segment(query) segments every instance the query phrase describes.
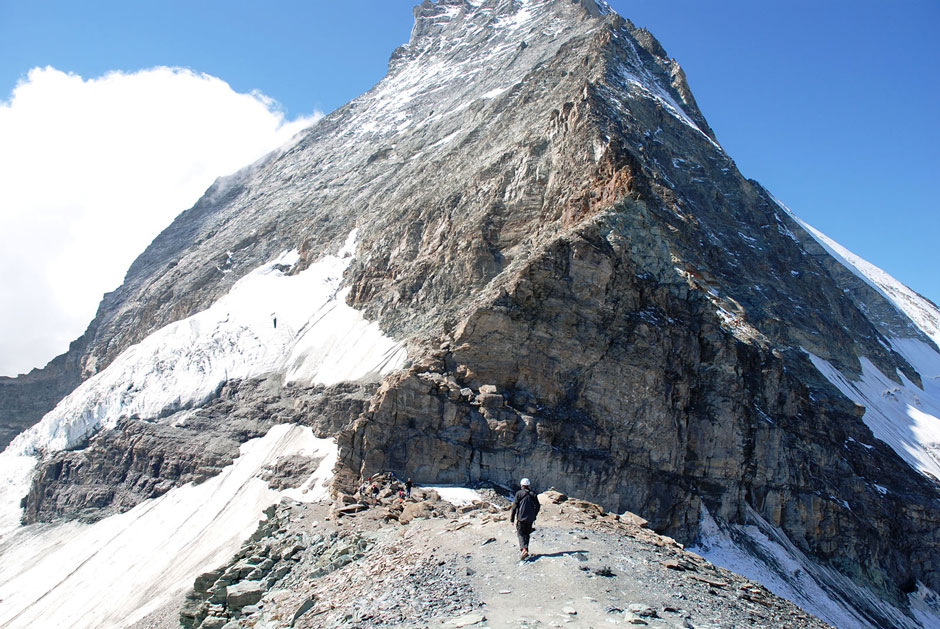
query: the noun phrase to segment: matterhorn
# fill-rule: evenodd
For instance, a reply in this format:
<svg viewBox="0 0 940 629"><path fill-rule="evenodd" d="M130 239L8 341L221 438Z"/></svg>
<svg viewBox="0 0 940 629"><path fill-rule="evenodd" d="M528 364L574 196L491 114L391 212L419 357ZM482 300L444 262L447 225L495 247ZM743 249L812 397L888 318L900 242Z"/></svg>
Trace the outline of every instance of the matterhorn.
<svg viewBox="0 0 940 629"><path fill-rule="evenodd" d="M117 290L106 295L85 333L43 370L0 382L0 418L8 446L0 457L0 626L159 627L597 626L940 627L940 312L935 305L806 224L757 182L743 177L700 111L679 65L654 37L598 0L426 0L416 7L410 40L391 54L385 78L252 166L219 180L140 254ZM506 506L522 475L529 477L543 502L529 560L520 562Z"/></svg>

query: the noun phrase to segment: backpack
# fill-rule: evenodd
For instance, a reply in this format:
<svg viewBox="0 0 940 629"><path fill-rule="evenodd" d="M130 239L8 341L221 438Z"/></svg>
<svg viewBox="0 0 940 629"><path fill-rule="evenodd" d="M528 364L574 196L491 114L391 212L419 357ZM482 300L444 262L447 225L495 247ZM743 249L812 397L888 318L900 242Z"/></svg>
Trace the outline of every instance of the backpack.
<svg viewBox="0 0 940 629"><path fill-rule="evenodd" d="M518 517L521 521L523 515L527 516L526 520L534 519L536 512L534 505L534 493L529 489L525 489L525 493L519 500L517 510Z"/></svg>

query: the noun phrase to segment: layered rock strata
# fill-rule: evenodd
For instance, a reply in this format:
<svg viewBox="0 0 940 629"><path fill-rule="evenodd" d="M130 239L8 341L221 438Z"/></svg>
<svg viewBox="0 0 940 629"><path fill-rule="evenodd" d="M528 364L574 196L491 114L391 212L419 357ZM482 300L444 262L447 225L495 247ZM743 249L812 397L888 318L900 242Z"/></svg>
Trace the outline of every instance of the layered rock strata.
<svg viewBox="0 0 940 629"><path fill-rule="evenodd" d="M272 425L285 423L311 426L319 437L332 436L364 409L376 385L344 383L328 387L281 386L279 377L241 382L233 381L222 387L215 398L201 408L179 412L156 421L124 420L116 428L98 433L79 449L53 453L41 460L28 494L23 500L23 523L76 519L91 521L130 509L144 500L157 497L176 487L191 482L198 483L216 474L237 457L241 443L265 435ZM312 473L307 462L295 461L283 470L272 470L268 484L276 487L288 483L292 477Z"/></svg>

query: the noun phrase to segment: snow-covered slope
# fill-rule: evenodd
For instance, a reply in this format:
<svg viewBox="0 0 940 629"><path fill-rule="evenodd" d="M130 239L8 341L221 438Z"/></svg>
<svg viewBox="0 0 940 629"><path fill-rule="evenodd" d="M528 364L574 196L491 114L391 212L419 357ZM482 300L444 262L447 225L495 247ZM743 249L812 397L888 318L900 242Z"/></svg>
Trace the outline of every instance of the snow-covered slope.
<svg viewBox="0 0 940 629"><path fill-rule="evenodd" d="M883 619L890 619L891 626L906 629L940 629L940 596L920 584L908 598L914 618L874 596L837 571L810 559L792 543L782 531L765 520L750 507L746 516L751 523L746 525L718 523L703 507L699 538L696 544L688 549L721 566L761 584L776 594L793 602L809 612L841 629L871 626L874 621L860 609L877 609Z"/></svg>
<svg viewBox="0 0 940 629"><path fill-rule="evenodd" d="M914 468L940 479L940 375L940 371L933 371L931 375L923 379L924 387L920 388L898 372L901 385L884 375L868 358L861 358L862 376L856 380L849 379L825 360L810 354L810 358L818 370L848 398L866 407L862 419L876 437L889 445ZM940 357L935 354L934 367L940 366ZM927 347L914 339L906 342ZM924 360L918 368L931 364ZM864 447L872 447L867 444L858 444Z"/></svg>
<svg viewBox="0 0 940 629"><path fill-rule="evenodd" d="M921 376L922 386L918 386L899 371L892 380L867 358L860 357L862 375L857 379L848 377L824 359L807 352L816 368L848 398L865 407L863 420L876 437L889 445L915 469L940 479L940 352L940 309L884 271L858 256L797 217L788 207L778 201L781 208L796 221L836 260L857 277L861 279L898 310L916 329L933 342L934 346L915 336L905 337L890 335L892 328L879 322L873 313L868 316L884 332L892 349L902 356Z"/></svg>
<svg viewBox="0 0 940 629"><path fill-rule="evenodd" d="M284 495L303 500L322 499L336 459L335 441L314 438L311 428L277 425L265 437L245 444L236 462L203 484L182 486L126 512L86 526L77 522L19 527L20 500L26 493L38 454L73 447L100 429L113 427L123 418L153 420L202 403L227 381L281 373L286 382L331 384L343 381L373 380L403 365L406 351L345 303L346 290L340 288L343 271L353 259L355 230L337 255L326 255L299 274L288 274L298 255L291 251L242 278L227 295L204 311L160 329L123 352L112 364L74 391L32 428L18 436L0 456L0 625L21 627L50 626L90 627L126 625L156 609L192 585L194 577L226 560L255 527L264 509ZM282 457L294 454L322 457L321 466L304 487L283 492L271 491L258 473Z"/></svg>
<svg viewBox="0 0 940 629"><path fill-rule="evenodd" d="M229 380L250 378L272 373L283 373L286 382L333 384L337 382L374 379L403 365L407 354L401 344L384 336L376 323L370 323L345 303L346 290L339 289L343 272L351 261L355 245L355 229L338 255L327 255L296 276L284 272L297 261L297 252L289 252L255 270L235 284L231 292L204 311L160 329L123 352L108 368L86 381L34 426L17 437L6 451L29 455L39 450L58 450L72 447L97 430L114 427L121 418L155 419L202 403Z"/></svg>
<svg viewBox="0 0 940 629"><path fill-rule="evenodd" d="M863 419L877 437L887 443L915 468L940 479L940 352L940 309L884 271L849 251L803 221L802 224L829 253L857 276L874 288L928 338L933 341L934 347L917 338L888 337L891 347L908 361L920 374L923 386L919 387L899 372L900 385L885 375L867 359L862 358L862 377L856 381L848 379L823 360L813 357L816 367L850 399L866 407Z"/></svg>
<svg viewBox="0 0 940 629"><path fill-rule="evenodd" d="M830 254L856 275L878 291L939 347L940 347L940 311L937 306L914 291L883 270L858 256L803 221L796 219Z"/></svg>
<svg viewBox="0 0 940 629"><path fill-rule="evenodd" d="M122 514L112 516L91 525L75 522L53 525L39 524L3 531L0 542L0 625L7 627L124 627L157 609L190 588L196 576L219 565L230 558L263 517L263 510L286 494L303 501L323 499L336 457L335 441L315 438L308 427L277 425L264 437L242 445L240 458L216 476L199 485L185 485ZM320 466L304 488L282 492L272 491L258 473L282 457L296 454L321 458Z"/></svg>

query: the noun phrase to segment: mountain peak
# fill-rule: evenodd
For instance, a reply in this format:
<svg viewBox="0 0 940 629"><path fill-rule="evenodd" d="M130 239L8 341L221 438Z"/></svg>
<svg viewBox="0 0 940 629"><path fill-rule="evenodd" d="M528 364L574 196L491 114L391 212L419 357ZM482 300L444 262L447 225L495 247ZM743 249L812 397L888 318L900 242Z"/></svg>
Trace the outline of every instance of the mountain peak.
<svg viewBox="0 0 940 629"><path fill-rule="evenodd" d="M293 143L219 186L160 235L107 301L68 365L86 365L89 377L6 452L39 455L27 501L9 491L8 514L24 503L35 520L107 515L209 474L237 455L237 442L279 424L302 423L337 442L334 491L352 495L364 479L384 471L427 484L510 486L519 477L597 502L612 512L638 512L657 532L760 560L790 592L817 592L800 602L823 614L850 604L879 626L909 626L910 593L917 583L940 592L937 485L940 474L940 356L889 302L897 287L868 270L856 278L850 255L835 256L756 182L746 180L715 140L678 67L652 35L591 1L448 0L419 4L411 40L394 54L387 75L368 92L328 115ZM936 309L906 294L909 311L931 322ZM133 443L142 443L140 456L123 456Z"/></svg>
<svg viewBox="0 0 940 629"><path fill-rule="evenodd" d="M605 1L585 0L426 0L414 8L415 22L409 42L397 49L390 58L388 77L375 88L392 83L395 90L415 92L410 86L430 83L440 93L446 82L448 96L469 99L493 94L521 81L527 74L556 56L561 48L580 38L593 38L593 55L574 71L590 82L601 80L605 64L613 62L621 68L612 69L649 96L660 99L714 143L715 136L698 107L679 64L668 56L659 42L644 28L637 28L629 21L614 13ZM461 86L473 86L471 91Z"/></svg>
<svg viewBox="0 0 940 629"><path fill-rule="evenodd" d="M593 0L436 0L425 0L413 8L414 22L409 42L396 50L392 56L392 63L403 58L416 58L426 54L447 55L459 47L468 53L471 45L481 52L479 47L503 35L518 38L520 43L527 38L551 37L559 33L559 20L572 21L601 18L611 11L605 3L599 4Z"/></svg>

